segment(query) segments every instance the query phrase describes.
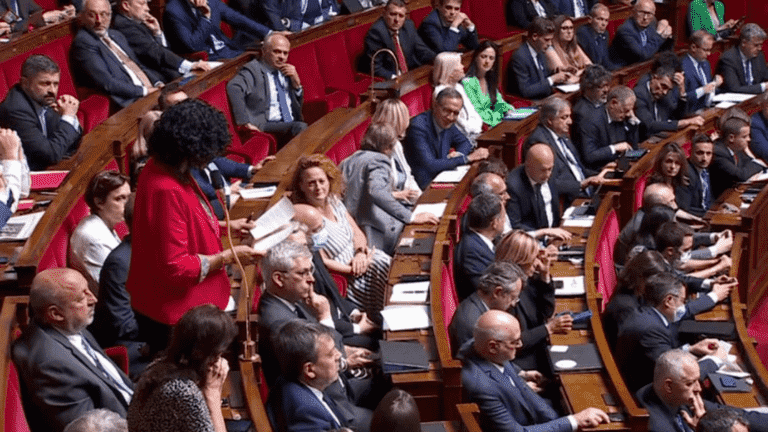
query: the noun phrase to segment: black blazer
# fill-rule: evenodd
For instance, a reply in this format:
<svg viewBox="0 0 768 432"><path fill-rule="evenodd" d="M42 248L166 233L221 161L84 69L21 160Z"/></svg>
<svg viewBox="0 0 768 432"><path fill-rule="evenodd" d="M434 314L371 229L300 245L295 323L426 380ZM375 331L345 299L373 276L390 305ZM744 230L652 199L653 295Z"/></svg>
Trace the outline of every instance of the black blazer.
<svg viewBox="0 0 768 432"><path fill-rule="evenodd" d="M613 153L609 146L613 144L626 141L636 149L639 141L639 125L632 125L627 122L621 122L609 123L609 118L604 104L596 108L588 101L582 98L574 108L574 125L579 125L574 127L576 146L580 149L583 161L594 170L598 170L608 163L618 159L619 153Z"/></svg>
<svg viewBox="0 0 768 432"><path fill-rule="evenodd" d="M538 15L533 4L530 0L509 0L506 7L507 15L507 21L508 25L515 26L526 30L530 24ZM539 0L544 9L548 18L553 19L557 14L556 8L547 0Z"/></svg>
<svg viewBox="0 0 768 432"><path fill-rule="evenodd" d="M436 54L424 42L418 34L414 22L407 18L399 33L399 41L409 70L432 62ZM379 18L370 28L366 34L364 43L365 49L365 55L361 57L360 70L370 74L370 59L376 51L382 48L387 48L395 52L394 42L390 32L383 19ZM383 53L376 57L374 66L375 70L375 75L389 80L396 72L395 63L391 56Z"/></svg>
<svg viewBox="0 0 768 432"><path fill-rule="evenodd" d="M619 67L611 62L608 50L609 36L607 30L599 36L590 25L584 24L579 27L576 32L577 41L581 47L594 64L598 64L602 65L609 70L614 70Z"/></svg>
<svg viewBox="0 0 768 432"><path fill-rule="evenodd" d="M39 5L32 0L17 0L19 13L18 14L20 19L11 25L11 32L22 32L27 30L28 20L31 15L42 9ZM12 5L12 0L0 0L0 16L8 10L13 10Z"/></svg>
<svg viewBox="0 0 768 432"><path fill-rule="evenodd" d="M473 338L473 330L476 323L482 314L488 310L487 306L483 302L476 291L461 302L458 306L449 325L449 334L452 354L455 356L461 347L467 341Z"/></svg>
<svg viewBox="0 0 768 432"><path fill-rule="evenodd" d="M510 222L513 229L522 229L526 231L531 231L549 227L544 208L540 208L536 200L534 189L524 170L524 166L519 166L509 173L507 179L507 186L510 198L507 204L507 211ZM548 184L552 195L551 204L551 209L553 218L551 227L558 227L560 223L559 196L554 178L550 177Z"/></svg>
<svg viewBox="0 0 768 432"><path fill-rule="evenodd" d="M716 68L716 73L723 76L723 83L720 89L724 92L748 93L757 94L762 93L762 89L760 83L768 81L768 67L767 67L764 53L761 50L756 57L750 60L752 66L753 82L752 86L747 84L739 50L737 45L726 51L721 55Z"/></svg>
<svg viewBox="0 0 768 432"><path fill-rule="evenodd" d="M555 304L554 285L546 283L536 278L529 278L521 292L518 304L511 308L509 312L517 317L521 325L523 347L517 351L516 358L512 361L524 370L538 370L543 373L547 373L549 369L546 350L548 343L548 332L545 325L554 312Z"/></svg>
<svg viewBox="0 0 768 432"><path fill-rule="evenodd" d="M154 36L147 26L142 23L118 13L115 15L111 28L121 32L126 38L131 48L136 54L143 65L156 71L162 75L166 81L170 81L182 75L178 70L183 60L183 58L174 53L168 48L163 46Z"/></svg>
<svg viewBox="0 0 768 432"><path fill-rule="evenodd" d="M490 250L478 233L468 230L461 238L455 248L454 257L455 261L454 270L454 278L457 289L458 295L461 300L467 298L476 291L480 277L486 269L495 260L495 254L493 250Z"/></svg>
<svg viewBox="0 0 768 432"><path fill-rule="evenodd" d="M708 209L704 207L702 200L702 182L699 173L690 161L687 162L687 173L690 183L686 186L679 186L675 187L675 196L678 207L690 213L700 217L704 215ZM716 198L712 189L712 179L710 176L710 194L713 200Z"/></svg>
<svg viewBox="0 0 768 432"><path fill-rule="evenodd" d="M552 94L552 88L549 83L548 78L552 73L545 59L542 56L544 69L543 73L534 60L528 47L528 43L523 43L513 54L507 66L507 88L510 92L521 96L528 99L542 99Z"/></svg>
<svg viewBox="0 0 768 432"><path fill-rule="evenodd" d="M636 97L635 114L640 119L645 130L643 137L645 139L661 131L676 131L678 128L678 121L684 114L686 104L680 97L679 91L676 86L662 99L655 101L648 87L650 77L647 73L638 82L634 89ZM658 121L654 115L654 104L658 112Z"/></svg>

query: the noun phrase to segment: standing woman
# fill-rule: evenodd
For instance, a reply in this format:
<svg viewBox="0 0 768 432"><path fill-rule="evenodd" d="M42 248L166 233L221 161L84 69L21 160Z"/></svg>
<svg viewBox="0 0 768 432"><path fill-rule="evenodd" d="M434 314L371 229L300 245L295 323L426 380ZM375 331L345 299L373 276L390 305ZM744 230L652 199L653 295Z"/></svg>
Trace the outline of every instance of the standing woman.
<svg viewBox="0 0 768 432"><path fill-rule="evenodd" d="M500 64L501 60L498 45L492 41L487 40L480 43L479 47L475 50L466 76L462 81L466 93L474 108L480 116L485 124L491 127L496 126L503 118L506 113L514 108L503 99L499 89Z"/></svg>
<svg viewBox="0 0 768 432"><path fill-rule="evenodd" d="M575 30L573 21L571 17L564 15L560 15L554 19L555 29L555 36L551 46L545 53L549 68L556 72L565 71L572 73L567 83L578 83L583 72L592 62L579 45L575 37Z"/></svg>
<svg viewBox="0 0 768 432"><path fill-rule="evenodd" d="M460 82L465 74L460 54L453 52L444 52L437 55L433 68L433 82L436 86L433 93L433 99L445 88L450 87L458 91L462 97L463 105L461 110L458 115L456 124L459 129L470 141L475 147L477 137L483 132L483 120L475 109L472 103L466 93L464 87Z"/></svg>
<svg viewBox="0 0 768 432"><path fill-rule="evenodd" d="M392 195L398 200L410 205L414 204L422 192L412 173L411 168L404 155L403 147L401 142L405 137L406 132L409 125L410 115L407 107L400 99L394 98L390 98L380 102L371 120L371 124L385 124L394 128L397 138L397 140L394 145L391 161L394 182Z"/></svg>

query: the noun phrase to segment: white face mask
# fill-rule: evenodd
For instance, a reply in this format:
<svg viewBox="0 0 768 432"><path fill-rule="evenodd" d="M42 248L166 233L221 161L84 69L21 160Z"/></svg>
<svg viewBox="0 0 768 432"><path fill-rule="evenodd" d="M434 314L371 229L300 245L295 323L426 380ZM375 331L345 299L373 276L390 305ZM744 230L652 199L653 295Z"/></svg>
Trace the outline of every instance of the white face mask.
<svg viewBox="0 0 768 432"><path fill-rule="evenodd" d="M681 305L675 309L674 315L673 322L678 322L683 318L687 311L687 309L685 305Z"/></svg>
<svg viewBox="0 0 768 432"><path fill-rule="evenodd" d="M321 249L327 244L328 238L328 233L324 225L321 229L311 235L312 245L313 250L316 251Z"/></svg>
<svg viewBox="0 0 768 432"><path fill-rule="evenodd" d="M677 259L677 263L676 267L683 265L689 261L690 261L691 257L691 251L686 251L681 254L681 256Z"/></svg>

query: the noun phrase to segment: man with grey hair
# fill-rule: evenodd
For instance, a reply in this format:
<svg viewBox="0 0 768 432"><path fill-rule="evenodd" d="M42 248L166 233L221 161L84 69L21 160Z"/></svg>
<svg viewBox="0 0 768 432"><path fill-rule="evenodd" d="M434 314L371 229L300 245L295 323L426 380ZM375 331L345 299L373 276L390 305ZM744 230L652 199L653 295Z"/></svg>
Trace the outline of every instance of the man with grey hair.
<svg viewBox="0 0 768 432"><path fill-rule="evenodd" d="M94 338L86 329L93 319L96 299L89 289L86 279L75 270L63 268L42 270L33 280L29 298L29 306L33 317L32 321L12 347L12 358L18 370L25 415L32 431L62 431L67 424L94 408L107 408L124 417L133 394L133 385L129 379L103 352Z"/></svg>
<svg viewBox="0 0 768 432"><path fill-rule="evenodd" d="M653 0L638 0L634 5L632 15L623 23L619 27L609 48L610 60L619 67L622 67L648 60L657 53L667 49L671 49L674 41L673 30L668 21L664 19L657 21L655 16L656 6Z"/></svg>
<svg viewBox="0 0 768 432"><path fill-rule="evenodd" d="M544 143L549 145L555 155L555 165L551 177L557 185L561 196L565 198L566 205L576 198L588 196L592 191L590 187L598 185L602 182L602 177L598 176L596 171L590 169L583 164L579 152L570 139L570 127L572 123L570 104L565 100L558 98L550 98L540 106L539 125L527 139L523 149L523 158L526 157L527 149L537 143Z"/></svg>
<svg viewBox="0 0 768 432"><path fill-rule="evenodd" d="M485 171L477 175L470 186L470 196L473 198L482 194L493 194L498 195L505 209L510 196L508 192L505 179L502 175L492 172ZM466 213L462 216L460 228L462 234L469 230ZM512 230L506 211L504 217L504 227L502 235Z"/></svg>
<svg viewBox="0 0 768 432"><path fill-rule="evenodd" d="M489 310L500 310L505 311L517 304L526 276L517 264L506 262L495 262L486 268L479 280L476 291L460 303L455 312L449 327L449 333L452 353L455 356L461 346L468 340L472 338L472 333L476 322L483 313Z"/></svg>
<svg viewBox="0 0 768 432"><path fill-rule="evenodd" d="M432 109L413 117L407 130L404 145L405 156L411 168L415 179L421 189L425 189L440 172L487 158L489 153L487 148L479 148L473 151L471 143L459 130L455 124L463 105L463 100L461 94L453 88L446 88L438 93Z"/></svg>
<svg viewBox="0 0 768 432"><path fill-rule="evenodd" d="M688 432L694 431L702 418L708 412L724 408L725 406L702 399L700 382L701 374L698 364L694 356L680 349L672 349L659 356L654 369L653 382L640 389L636 395L639 402L648 410L649 416L648 432L667 432L671 431ZM732 408L750 423L752 431L768 431L768 414Z"/></svg>
<svg viewBox="0 0 768 432"><path fill-rule="evenodd" d="M738 411L731 408L718 408L708 412L702 416L698 423L696 431L699 432L749 432L749 421Z"/></svg>
<svg viewBox="0 0 768 432"><path fill-rule="evenodd" d="M106 409L96 409L86 413L66 426L63 432L128 432L127 421L116 413Z"/></svg>
<svg viewBox="0 0 768 432"><path fill-rule="evenodd" d="M694 32L691 36L688 54L683 56L681 61L685 77L685 86L688 112L695 112L707 108L713 104L713 98L717 89L723 82L723 77L719 75L712 77L710 64L708 58L713 48L715 37L704 29Z"/></svg>
<svg viewBox="0 0 768 432"><path fill-rule="evenodd" d="M634 114L634 107L636 99L634 92L627 86L617 86L608 91L607 102L589 116L582 117L579 124L577 142L582 154L584 162L593 169L599 170L606 164L616 160L625 152L637 147L639 142L639 126L640 122Z"/></svg>
<svg viewBox="0 0 768 432"><path fill-rule="evenodd" d="M470 340L461 348L459 357L463 360L462 383L470 401L479 404L482 430L505 432L519 431L532 426L531 430L546 430L554 432L572 432L580 428L590 428L609 421L608 415L598 408L587 408L575 414L563 417L559 416L545 400L533 391L531 386L537 387L540 376L537 372L520 370L511 360L515 358L517 350L522 346L520 325L515 317L503 311L493 310L484 313L478 320L473 331L474 340Z"/></svg>
<svg viewBox="0 0 768 432"><path fill-rule="evenodd" d="M717 67L717 73L723 76L722 90L728 92L759 94L768 90L768 69L762 47L767 37L765 31L758 25L751 22L742 26L738 45L724 52L720 58Z"/></svg>

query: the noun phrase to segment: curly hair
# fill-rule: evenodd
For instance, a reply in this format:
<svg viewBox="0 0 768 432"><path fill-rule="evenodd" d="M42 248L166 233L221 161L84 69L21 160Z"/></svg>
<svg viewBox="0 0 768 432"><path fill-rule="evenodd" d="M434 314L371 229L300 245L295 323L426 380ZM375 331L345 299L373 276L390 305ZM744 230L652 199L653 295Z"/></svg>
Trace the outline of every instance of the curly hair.
<svg viewBox="0 0 768 432"><path fill-rule="evenodd" d="M99 206L104 204L109 194L123 185L129 182L129 177L118 172L114 171L101 171L92 178L84 194L84 199L92 214L97 214Z"/></svg>
<svg viewBox="0 0 768 432"><path fill-rule="evenodd" d="M499 46L494 42L490 40L485 40L480 43L478 47L473 53L472 59L466 75L468 77L478 77L477 64L477 59L481 53L490 48L494 50L495 58L492 68L487 72L485 76L488 88L488 94L490 98L492 107L496 106L501 65L501 55Z"/></svg>
<svg viewBox="0 0 768 432"><path fill-rule="evenodd" d="M205 166L222 153L231 141L231 137L226 119L222 112L203 101L193 99L189 99L174 105L164 112L155 125L155 129L148 141L148 151L150 156L184 174L182 166L185 161L189 164L189 168Z"/></svg>
<svg viewBox="0 0 768 432"><path fill-rule="evenodd" d="M309 204L308 199L301 188L304 172L309 169L316 167L322 169L328 178L330 184L329 195L336 195L339 197L343 197L345 190L345 186L341 172L335 164L327 156L320 154L303 155L297 162L293 169L292 180L290 189L292 192L291 198L294 204L298 203Z"/></svg>
<svg viewBox="0 0 768 432"><path fill-rule="evenodd" d="M687 175L687 159L685 153L679 145L673 141L664 145L657 155L657 156L654 162L653 173L649 179L649 183L667 183L666 179L663 173L663 164L667 157L671 154L675 156L680 165L680 169L675 177L671 179L671 183L672 187L683 187L688 185L690 181Z"/></svg>

